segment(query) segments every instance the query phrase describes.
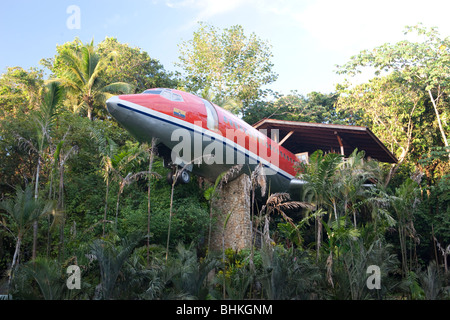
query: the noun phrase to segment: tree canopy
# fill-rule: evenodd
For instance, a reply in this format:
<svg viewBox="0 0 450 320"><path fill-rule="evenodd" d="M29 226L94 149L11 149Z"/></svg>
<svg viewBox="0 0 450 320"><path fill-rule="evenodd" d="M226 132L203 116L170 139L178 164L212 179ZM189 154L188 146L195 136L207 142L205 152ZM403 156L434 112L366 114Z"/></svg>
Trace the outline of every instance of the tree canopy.
<svg viewBox="0 0 450 320"><path fill-rule="evenodd" d="M405 40L392 44L388 43L370 50L364 50L360 54L353 56L349 62L339 68L339 73L353 75L361 72L361 68L368 67L374 68L376 76L380 76L383 72L391 74L399 80L403 88L407 89L416 94L427 95L435 113L435 125L439 131L442 144L447 147L448 143L447 135L449 131L449 123L443 123L443 119L448 119L450 109L447 101L449 89L450 59L450 37L442 38L436 28L426 28L421 25L411 27L406 27L405 35L414 32L419 36L423 37L423 41L414 41Z"/></svg>
<svg viewBox="0 0 450 320"><path fill-rule="evenodd" d="M180 53L178 66L182 68L184 75L183 86L189 91L200 94L206 89L210 90L219 98L233 98L243 103L243 110L260 96L264 86L273 82L277 79L277 75L273 70L271 47L267 42L262 40L255 34L246 35L242 26L237 25L221 30L213 26L203 23L199 23L199 29L194 32L193 39L182 42L179 46ZM243 111L233 107L231 111L235 113Z"/></svg>
<svg viewBox="0 0 450 320"><path fill-rule="evenodd" d="M127 44L122 44L115 38L107 38L98 44L97 49L99 55L107 59L105 71L105 76L112 82L121 82L128 83L134 86L134 92L140 93L149 88L162 87L172 88L177 86L177 82L172 74L166 71L161 63L157 60L150 57L148 53L136 47L131 47Z"/></svg>

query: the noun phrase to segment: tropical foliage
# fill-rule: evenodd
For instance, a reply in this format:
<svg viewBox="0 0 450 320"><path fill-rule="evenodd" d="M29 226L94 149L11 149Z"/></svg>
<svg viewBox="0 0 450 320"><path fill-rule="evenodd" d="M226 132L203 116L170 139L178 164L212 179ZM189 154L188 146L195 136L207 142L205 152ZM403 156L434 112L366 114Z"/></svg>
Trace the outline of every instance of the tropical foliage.
<svg viewBox="0 0 450 320"><path fill-rule="evenodd" d="M179 65L186 74L174 76L147 53L108 37L97 45L76 40L56 47L56 56L40 61L50 72L48 79L44 79L44 70L9 68L0 78L0 290L14 299L381 299L450 299L448 259L450 251L450 183L448 139L449 125L448 67L450 44L435 30L420 26L407 28L424 37L422 42L404 41L361 52L340 68L339 73L351 75L368 66L377 70L376 77L363 84L340 83L335 93L314 92L304 95L294 91L285 96L263 88L277 79L271 61L270 45L253 34L247 36L240 25L221 30L201 23L190 41L181 43ZM294 201L287 193L271 194L257 170L250 176L254 245L238 252L225 247L218 253L210 249L211 232L217 216L213 204L229 173L225 172L212 184L195 177L186 185L166 184L167 170L156 152L154 142L140 143L114 121L105 110L104 99L116 92L139 92L150 87L182 88L203 96L238 114L251 124L264 117L311 122L362 125L369 127L398 158L398 163L391 166L365 157L363 145L347 157L318 150L298 169L298 177L307 183ZM82 286L78 289L69 289L67 269L71 264L79 267ZM370 270L377 268L380 281L374 289L369 283Z"/></svg>

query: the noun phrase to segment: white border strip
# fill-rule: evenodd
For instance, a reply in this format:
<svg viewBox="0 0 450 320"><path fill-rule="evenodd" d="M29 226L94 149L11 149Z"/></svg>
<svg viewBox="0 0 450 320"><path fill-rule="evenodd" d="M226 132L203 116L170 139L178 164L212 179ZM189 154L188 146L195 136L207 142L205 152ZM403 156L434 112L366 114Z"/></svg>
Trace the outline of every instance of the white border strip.
<svg viewBox="0 0 450 320"><path fill-rule="evenodd" d="M125 105L128 107L138 110L143 113L145 113L157 118L161 118L167 121L172 122L181 126L190 128L196 132L206 134L211 137L219 141L224 142L230 147L234 147L245 154L253 158L258 162L262 162L266 166L273 170L282 174L286 176L290 179L294 179L294 176L293 176L272 163L261 157L255 154L249 150L232 141L225 137L207 129L196 125L184 120L179 119L169 115L151 109L129 101L120 99L117 95L108 100L109 102L120 103Z"/></svg>

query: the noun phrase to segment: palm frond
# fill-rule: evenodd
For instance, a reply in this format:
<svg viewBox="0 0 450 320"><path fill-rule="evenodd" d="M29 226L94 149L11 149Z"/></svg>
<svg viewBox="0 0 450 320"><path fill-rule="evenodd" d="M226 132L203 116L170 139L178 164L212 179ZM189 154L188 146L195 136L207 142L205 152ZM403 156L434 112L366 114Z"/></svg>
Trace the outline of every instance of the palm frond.
<svg viewBox="0 0 450 320"><path fill-rule="evenodd" d="M97 129L93 127L91 127L91 133L90 131L91 138L96 140L98 149L101 154L105 156L107 156L111 158L115 155L118 149L118 145L117 144L114 140L110 139L107 137Z"/></svg>
<svg viewBox="0 0 450 320"><path fill-rule="evenodd" d="M14 198L5 200L0 203L0 208L4 209L15 222L21 231L31 226L32 222L38 219L43 215L51 212L53 208L53 202L49 201L44 201L34 198L33 185L27 185L24 190L19 186L16 187L16 194Z"/></svg>
<svg viewBox="0 0 450 320"><path fill-rule="evenodd" d="M146 171L143 171L132 174L130 172L123 180L123 186L128 185L132 184L131 183L140 179L143 178L145 179L149 177L149 175L157 178L161 178L161 176L159 173L155 172Z"/></svg>
<svg viewBox="0 0 450 320"><path fill-rule="evenodd" d="M38 285L38 287L42 295L45 300L60 300L64 298L63 296L66 286L61 275L61 266L55 261L50 260L43 258L38 258L32 262L34 263L29 263L23 270L25 274L32 278Z"/></svg>
<svg viewBox="0 0 450 320"><path fill-rule="evenodd" d="M53 124L56 119L58 109L56 108L61 104L64 97L64 91L60 83L55 81L48 82L44 88L43 94L42 103L39 110L36 115L36 119L42 128L42 132L46 130Z"/></svg>
<svg viewBox="0 0 450 320"><path fill-rule="evenodd" d="M93 57L93 48L91 47L87 44L86 44L81 47L79 58L80 58L81 66L81 70L83 74L85 77L85 83L89 82L96 64L94 64Z"/></svg>
<svg viewBox="0 0 450 320"><path fill-rule="evenodd" d="M243 166L242 164L238 164L231 167L228 171L224 172L220 180L215 182L222 184L222 183L226 183L230 180L236 177L236 176L241 170ZM220 189L220 186L219 187Z"/></svg>
<svg viewBox="0 0 450 320"><path fill-rule="evenodd" d="M130 84L123 82L118 82L114 83L107 85L100 89L101 92L114 93L122 93L126 94L128 93L132 93L134 89L134 86Z"/></svg>
<svg viewBox="0 0 450 320"><path fill-rule="evenodd" d="M311 210L315 209L315 206L309 203L297 201L291 201L290 195L287 193L274 193L269 196L262 210L266 210L267 214L268 215L275 212L281 215L283 219L296 229L297 227L293 222L292 218L291 218L284 212L287 210L293 210L301 208L305 208Z"/></svg>
<svg viewBox="0 0 450 320"><path fill-rule="evenodd" d="M95 256L99 263L101 276L102 299L108 299L113 296L115 284L120 271L123 265L139 242L143 238L139 235L132 235L123 239L120 246L116 246L110 242L99 239L94 241L91 246L91 253Z"/></svg>
<svg viewBox="0 0 450 320"><path fill-rule="evenodd" d="M99 55L97 54L93 54L90 56L89 65L89 74L88 87L91 88L95 88L97 82L99 82L100 75L101 73L104 69L106 65L104 61L105 60L101 60Z"/></svg>
<svg viewBox="0 0 450 320"><path fill-rule="evenodd" d="M18 142L18 146L24 150L29 152L29 153L33 152L37 154L39 154L39 152L37 148L35 146L32 141L25 138L17 134L14 134L14 135Z"/></svg>
<svg viewBox="0 0 450 320"><path fill-rule="evenodd" d="M62 75L61 79L63 79L66 85L68 84L72 87L82 88L83 85L87 83L86 74L87 73L83 73L83 64L79 54L75 51L71 50L66 50L61 53L59 57L61 60L68 68Z"/></svg>

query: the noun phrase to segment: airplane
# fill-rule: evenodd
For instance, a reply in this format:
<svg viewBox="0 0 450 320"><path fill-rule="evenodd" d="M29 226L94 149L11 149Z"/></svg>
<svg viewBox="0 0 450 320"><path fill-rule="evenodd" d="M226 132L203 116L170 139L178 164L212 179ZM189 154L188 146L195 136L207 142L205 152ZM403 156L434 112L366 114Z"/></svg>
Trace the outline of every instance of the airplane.
<svg viewBox="0 0 450 320"><path fill-rule="evenodd" d="M157 139L158 154L163 158L164 166L171 168L167 180L171 185L177 168L180 173L175 183L188 183L190 179L190 174L194 174L214 183L218 176L236 166L241 166L241 173L250 174L259 167L263 169L270 192L295 192L305 183L301 180L296 178L296 172L299 162L295 155L267 136L264 131L259 131L235 115L203 98L183 91L166 88L152 88L138 94L131 94L114 96L107 100L107 109L110 114L114 118L140 142L151 142L153 137Z"/></svg>

